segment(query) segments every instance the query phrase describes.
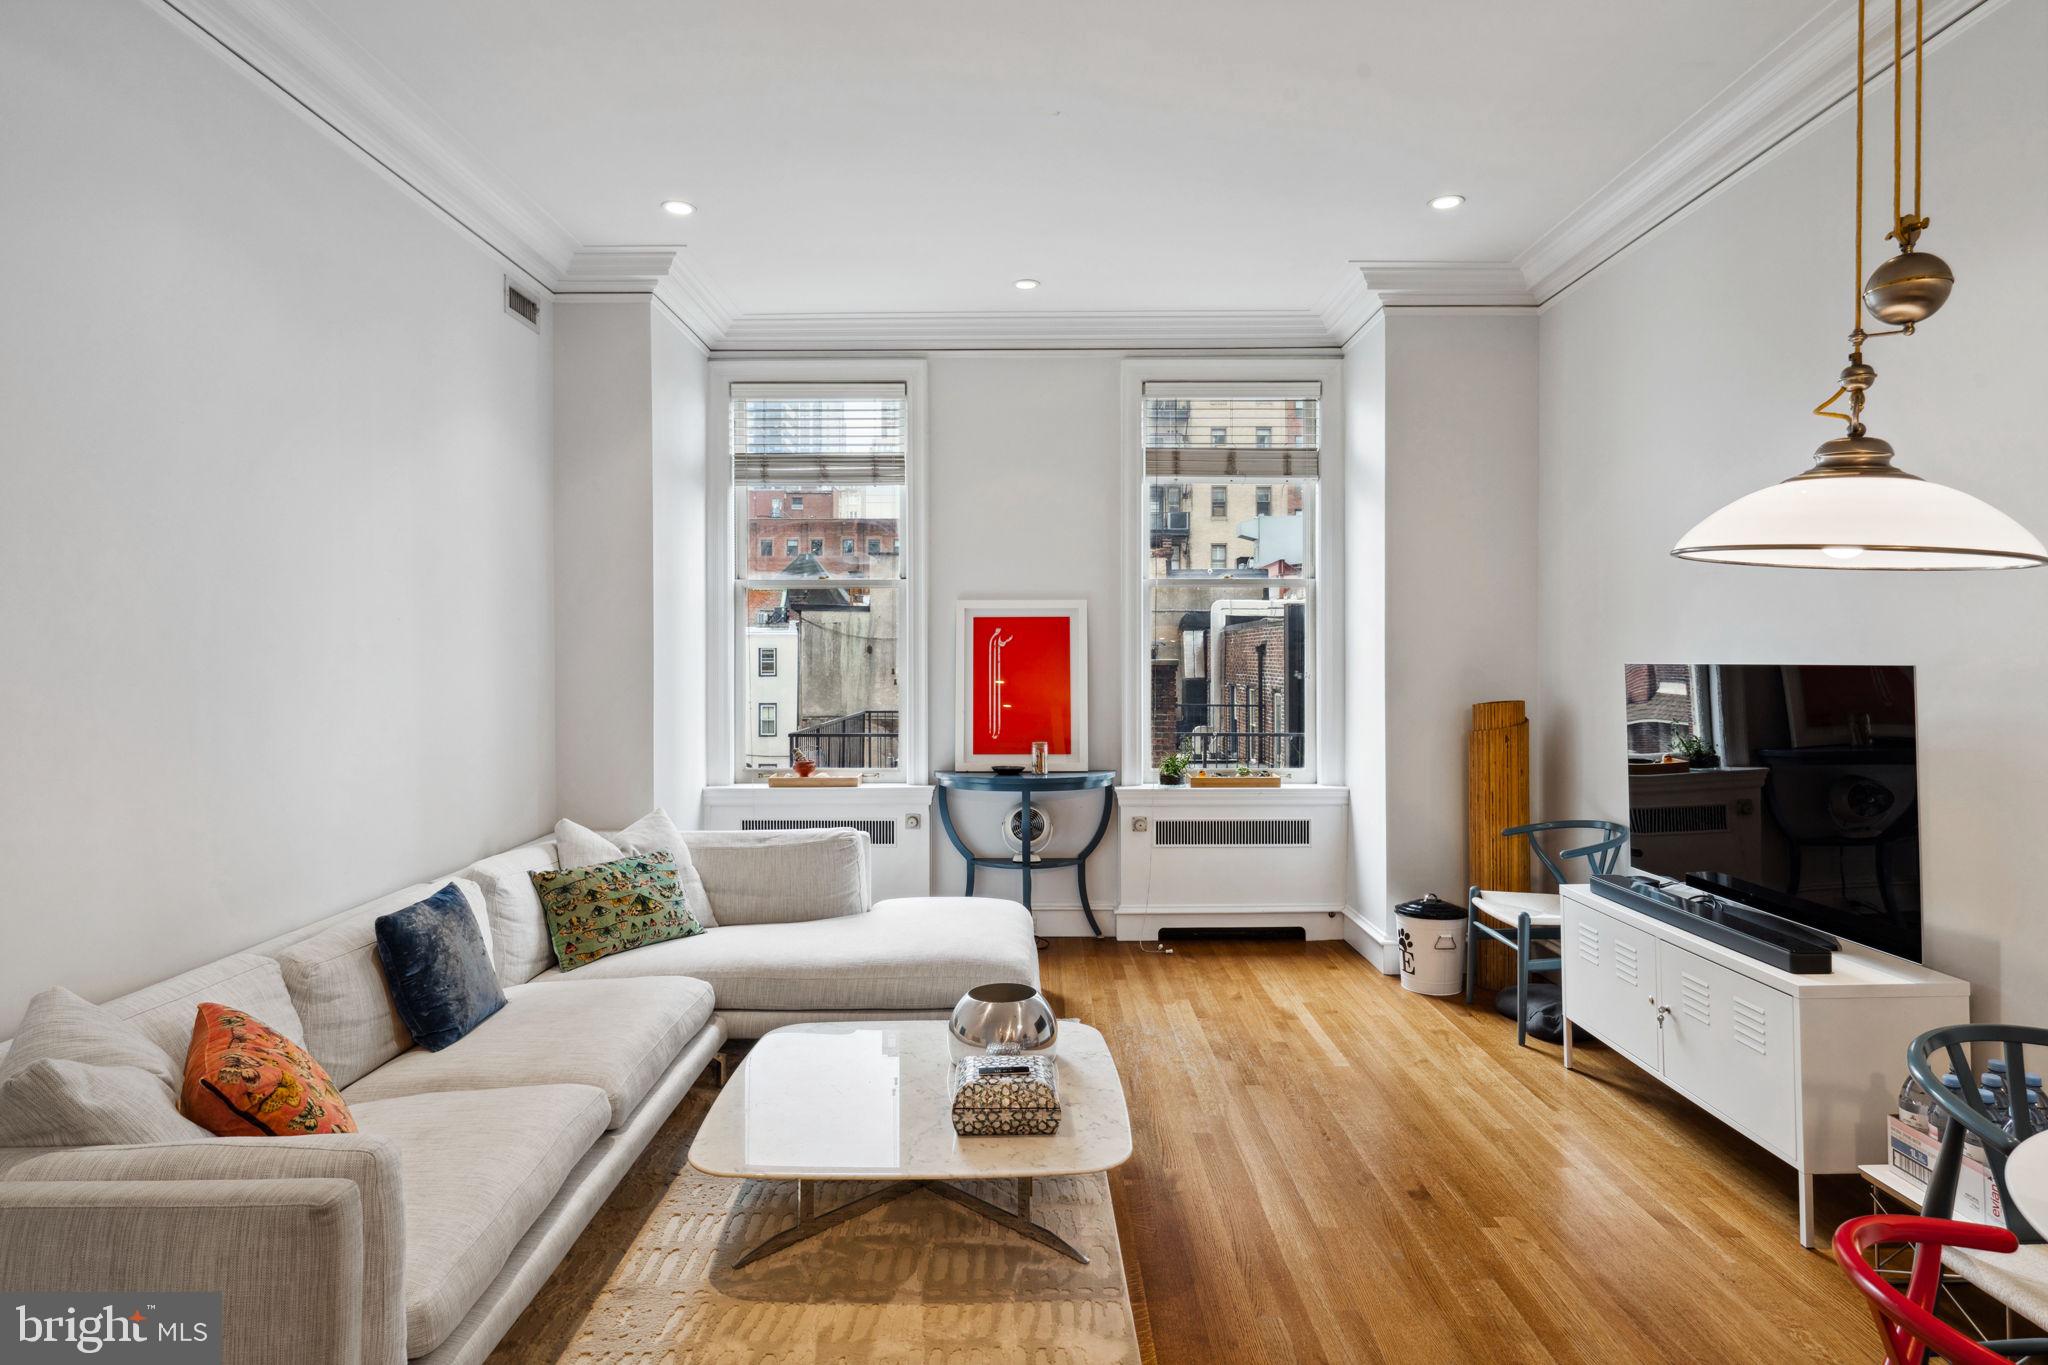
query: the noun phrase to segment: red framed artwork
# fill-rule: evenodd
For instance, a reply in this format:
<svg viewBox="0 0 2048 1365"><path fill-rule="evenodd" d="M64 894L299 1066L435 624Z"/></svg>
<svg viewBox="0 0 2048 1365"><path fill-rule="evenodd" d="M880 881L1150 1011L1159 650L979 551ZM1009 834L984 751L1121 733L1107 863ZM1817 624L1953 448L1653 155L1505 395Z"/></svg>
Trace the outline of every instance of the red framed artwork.
<svg viewBox="0 0 2048 1365"><path fill-rule="evenodd" d="M956 767L966 770L1030 763L1034 740L1047 743L1050 770L1086 769L1086 601L962 601L959 610L956 715Z"/></svg>

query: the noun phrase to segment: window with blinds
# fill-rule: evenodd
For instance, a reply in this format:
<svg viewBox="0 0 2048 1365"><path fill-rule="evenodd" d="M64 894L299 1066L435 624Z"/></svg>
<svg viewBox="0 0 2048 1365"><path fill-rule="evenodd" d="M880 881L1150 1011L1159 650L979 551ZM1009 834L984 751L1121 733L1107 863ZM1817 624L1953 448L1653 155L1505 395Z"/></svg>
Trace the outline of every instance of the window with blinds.
<svg viewBox="0 0 2048 1365"><path fill-rule="evenodd" d="M1143 385L1141 423L1146 501L1142 565L1143 657L1136 662L1146 680L1146 753L1152 767L1178 752L1198 768L1275 770L1298 780L1313 777L1312 617L1316 594L1314 536L1319 467L1321 383L1314 382L1151 382Z"/></svg>
<svg viewBox="0 0 2048 1365"><path fill-rule="evenodd" d="M822 483L903 484L907 449L905 385L879 384L844 386L797 384L733 385L732 389L731 442L735 483Z"/></svg>
<svg viewBox="0 0 2048 1365"><path fill-rule="evenodd" d="M1317 477L1321 391L1318 383L1250 383L1229 385L1153 381L1144 385L1143 435L1146 473L1149 477L1281 479Z"/></svg>
<svg viewBox="0 0 2048 1365"><path fill-rule="evenodd" d="M903 684L910 667L902 623L908 577L905 552L910 440L908 389L904 383L734 383L729 387L737 657L755 664L737 670L736 779L756 781L810 758L823 770L901 778L903 768Z"/></svg>

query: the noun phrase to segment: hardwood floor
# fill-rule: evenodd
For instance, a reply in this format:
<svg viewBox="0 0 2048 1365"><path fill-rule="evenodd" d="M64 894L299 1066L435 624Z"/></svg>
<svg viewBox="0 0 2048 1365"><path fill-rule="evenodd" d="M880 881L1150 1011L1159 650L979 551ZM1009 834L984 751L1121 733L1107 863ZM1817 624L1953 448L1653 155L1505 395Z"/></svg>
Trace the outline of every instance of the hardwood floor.
<svg viewBox="0 0 2048 1365"><path fill-rule="evenodd" d="M1868 1361L1878 1356L1871 1320L1826 1253L1797 1246L1792 1171L1602 1049L1580 1051L1568 1077L1552 1045L1516 1049L1508 1020L1460 1002L1409 995L1341 944L1194 942L1157 955L1128 944L1058 939L1042 954L1043 984L1063 1012L1097 1025L1116 1051L1132 1108L1135 1154L1111 1179L1141 1333L1159 1365L1271 1362L1394 1363ZM577 1324L666 1180L654 1168L631 1175L493 1357L493 1363L572 1361ZM1821 1226L1868 1209L1859 1181L1823 1182ZM711 1098L701 1086L685 1107Z"/></svg>
<svg viewBox="0 0 2048 1365"><path fill-rule="evenodd" d="M1172 955L1141 954L1134 945L1059 939L1043 956L1043 982L1064 1013L1090 1020L1108 1036L1126 1080L1137 1138L1133 1160L1112 1177L1127 1258L1139 1276L1158 1362L1563 1362L1874 1359L1877 1342L1868 1314L1826 1253L1797 1246L1792 1171L1604 1050L1580 1051L1568 1077L1553 1046L1515 1047L1510 1022L1481 1008L1408 994L1340 944L1182 943ZM1823 1193L1824 1227L1868 1208L1856 1181L1835 1181Z"/></svg>

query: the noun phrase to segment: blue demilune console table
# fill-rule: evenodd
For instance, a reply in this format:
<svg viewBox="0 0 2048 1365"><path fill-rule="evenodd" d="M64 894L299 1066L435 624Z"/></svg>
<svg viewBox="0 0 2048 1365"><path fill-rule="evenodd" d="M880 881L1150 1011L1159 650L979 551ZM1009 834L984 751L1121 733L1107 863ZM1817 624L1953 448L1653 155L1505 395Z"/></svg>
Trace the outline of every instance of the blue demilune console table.
<svg viewBox="0 0 2048 1365"><path fill-rule="evenodd" d="M934 773L938 812L945 835L966 863L965 895L973 895L978 867L1013 868L1021 872L1023 905L1031 908L1033 871L1071 868L1075 871L1081 907L1092 932L1100 938L1100 929L1091 910L1086 881L1086 862L1104 838L1113 815L1115 772L1106 770L1004 775L990 772L942 771ZM960 837L949 809L948 796L954 790L1018 794L1022 810L1023 851L1016 855L980 855L972 851ZM1102 804L1099 819L1088 842L1076 857L1039 857L1029 853L1032 805L1035 796L1087 790L1101 790Z"/></svg>

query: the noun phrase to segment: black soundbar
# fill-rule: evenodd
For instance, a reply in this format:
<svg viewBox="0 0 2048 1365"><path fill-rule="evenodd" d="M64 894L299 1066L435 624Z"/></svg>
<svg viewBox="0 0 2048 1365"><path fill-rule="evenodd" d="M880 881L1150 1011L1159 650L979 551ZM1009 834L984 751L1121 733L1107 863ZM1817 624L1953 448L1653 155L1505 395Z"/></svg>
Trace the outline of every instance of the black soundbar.
<svg viewBox="0 0 2048 1365"><path fill-rule="evenodd" d="M1647 874L1595 874L1590 884L1593 893L1777 969L1797 974L1827 974L1833 970L1832 955L1840 941L1766 912L1678 882Z"/></svg>

